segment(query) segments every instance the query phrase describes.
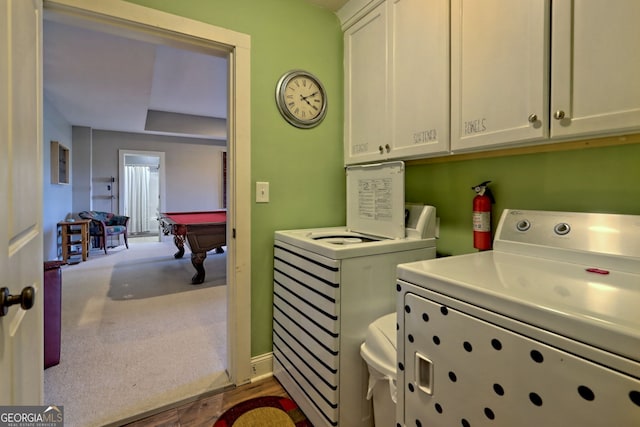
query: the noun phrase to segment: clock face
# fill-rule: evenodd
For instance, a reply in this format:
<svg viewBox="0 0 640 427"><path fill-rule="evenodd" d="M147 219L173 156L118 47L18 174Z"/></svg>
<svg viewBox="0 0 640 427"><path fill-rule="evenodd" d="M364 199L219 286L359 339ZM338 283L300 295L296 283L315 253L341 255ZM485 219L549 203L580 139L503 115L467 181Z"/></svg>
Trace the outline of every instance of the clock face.
<svg viewBox="0 0 640 427"><path fill-rule="evenodd" d="M324 88L318 79L309 73L299 70L295 70L285 74L280 80L276 89L276 99L278 107L281 113L286 120L295 126L302 128L309 128L318 125L322 120L326 112L326 97Z"/></svg>

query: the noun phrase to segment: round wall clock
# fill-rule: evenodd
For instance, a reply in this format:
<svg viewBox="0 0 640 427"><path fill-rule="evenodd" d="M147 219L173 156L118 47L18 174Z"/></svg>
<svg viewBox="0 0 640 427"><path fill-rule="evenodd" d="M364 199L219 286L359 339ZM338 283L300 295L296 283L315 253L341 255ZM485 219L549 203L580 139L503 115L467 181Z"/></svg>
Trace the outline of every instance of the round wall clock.
<svg viewBox="0 0 640 427"><path fill-rule="evenodd" d="M312 74L302 70L293 70L284 74L277 83L276 90L276 102L281 115L291 124L299 128L311 128L316 126L322 121L326 114L327 101L325 89L319 79Z"/></svg>

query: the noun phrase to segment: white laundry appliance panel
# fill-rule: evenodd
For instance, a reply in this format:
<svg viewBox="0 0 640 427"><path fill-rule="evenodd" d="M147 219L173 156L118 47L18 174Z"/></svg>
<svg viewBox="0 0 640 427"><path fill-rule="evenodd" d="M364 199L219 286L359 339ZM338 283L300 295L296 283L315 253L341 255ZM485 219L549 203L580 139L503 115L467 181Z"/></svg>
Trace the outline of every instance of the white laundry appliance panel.
<svg viewBox="0 0 640 427"><path fill-rule="evenodd" d="M305 249L332 259L342 259L374 255L384 253L421 249L427 247L435 247L436 243L437 225L436 208L432 206L407 203L402 210L403 216L402 238L394 238L373 234L360 224L360 227L347 226L329 227L310 229L284 230L275 232L275 239Z"/></svg>
<svg viewBox="0 0 640 427"><path fill-rule="evenodd" d="M346 183L347 199L346 226L277 231L274 235L276 239L333 259L341 259L435 246L436 228L436 209L432 206L404 202L404 173L405 169L403 161L375 164L351 166L346 168Z"/></svg>
<svg viewBox="0 0 640 427"><path fill-rule="evenodd" d="M361 233L351 232L345 227L329 227L325 228L292 230L276 231L276 239L286 242L332 259L342 259L380 254L406 250L412 250L435 246L436 241L435 237L420 239L388 239ZM435 225L435 208L428 206L424 208L433 208L433 220Z"/></svg>
<svg viewBox="0 0 640 427"><path fill-rule="evenodd" d="M640 362L640 274L609 270L608 274L589 272L600 264L575 264L493 251L477 253L404 264L398 270L398 279L410 283L422 283L425 276L429 276L428 289L490 310L499 307L500 313L549 330L567 335L576 340Z"/></svg>
<svg viewBox="0 0 640 427"><path fill-rule="evenodd" d="M404 204L404 162L389 163L347 167L347 225L338 227L276 231L274 238L274 307L273 340L274 374L315 427L330 426L371 427L373 422L371 402L367 399L368 369L358 351L370 322L395 310L395 296L396 268L398 264L432 258L436 255L436 212L433 206Z"/></svg>
<svg viewBox="0 0 640 427"><path fill-rule="evenodd" d="M524 255L576 263L597 263L604 268L640 273L640 215L606 214L575 212L538 211L510 209L505 209L500 219L494 241L494 250L501 252L518 253Z"/></svg>
<svg viewBox="0 0 640 427"><path fill-rule="evenodd" d="M399 314L400 333L405 339L398 341L398 355L401 360L398 371L398 404L396 417L401 419L400 425L409 426L420 425L433 427L474 426L565 427L569 426L592 427L612 426L621 427L636 427L640 418L640 384L637 367L625 360L561 336L496 313L476 307L411 284L400 282L402 287L403 312Z"/></svg>
<svg viewBox="0 0 640 427"><path fill-rule="evenodd" d="M368 235L391 239L403 239L407 237L405 231L406 225L404 183L405 164L401 161L392 162L350 166L346 167L346 224L347 230Z"/></svg>
<svg viewBox="0 0 640 427"><path fill-rule="evenodd" d="M371 402L367 400L368 370L359 353L359 348L365 337L368 324L379 317L395 310L395 277L397 264L435 257L436 248L433 243L416 249L396 250L394 245L387 251L381 251L377 254L339 259L332 259L276 239L274 251L274 373L314 426L371 426L373 418Z"/></svg>
<svg viewBox="0 0 640 427"><path fill-rule="evenodd" d="M640 216L505 210L496 233L495 250L453 257L403 264L398 267L398 403L396 416L401 425L449 426L453 425L472 426L510 425L527 426L637 426L640 419L640 313Z"/></svg>
<svg viewBox="0 0 640 427"><path fill-rule="evenodd" d="M347 200L346 225L334 227L277 231L276 239L334 259L344 259L359 256L366 256L403 250L411 250L435 246L436 230L436 208L428 205L405 203L404 196L404 162L390 162L377 164L351 166L346 168Z"/></svg>

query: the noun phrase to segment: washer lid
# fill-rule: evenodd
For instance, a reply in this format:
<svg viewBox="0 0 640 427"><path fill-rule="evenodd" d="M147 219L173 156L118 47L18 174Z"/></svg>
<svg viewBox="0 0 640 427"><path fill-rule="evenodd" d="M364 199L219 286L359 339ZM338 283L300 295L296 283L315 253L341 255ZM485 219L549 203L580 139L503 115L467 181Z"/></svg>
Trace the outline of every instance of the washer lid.
<svg viewBox="0 0 640 427"><path fill-rule="evenodd" d="M403 161L353 166L346 167L347 195L347 230L392 239L405 239L404 173L405 169Z"/></svg>

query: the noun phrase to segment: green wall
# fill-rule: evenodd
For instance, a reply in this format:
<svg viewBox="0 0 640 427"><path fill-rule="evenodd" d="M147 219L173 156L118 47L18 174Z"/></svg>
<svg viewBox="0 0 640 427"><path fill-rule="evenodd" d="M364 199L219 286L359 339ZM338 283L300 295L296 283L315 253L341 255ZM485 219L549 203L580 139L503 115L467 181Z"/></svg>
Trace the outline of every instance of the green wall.
<svg viewBox="0 0 640 427"><path fill-rule="evenodd" d="M252 205L252 356L271 352L272 257L273 231L280 229L317 227L345 224L345 199L342 142L343 100L342 34L338 20L333 13L299 0L128 0L134 3L249 34L251 38L252 181L270 181L270 203ZM445 254L473 253L471 220L472 186L489 179L497 200L494 210L494 227L503 208L610 212L640 215L640 144L611 147L428 164L407 163L406 196L408 201L429 203L436 206L442 224L438 251ZM292 68L303 68L319 76L328 90L329 106L327 117L317 129L307 130L294 129L280 118L274 100L275 83L283 73Z"/></svg>
<svg viewBox="0 0 640 427"><path fill-rule="evenodd" d="M334 13L300 0L127 0L133 3L251 35L251 158L252 181L266 181L270 183L270 203L252 205L252 320L252 356L269 353L273 347L271 338L273 273L273 232L282 229L343 225L345 220L345 183L342 146L343 100L342 34L339 22ZM279 77L289 69L305 69L319 77L327 90L328 108L324 121L317 128L306 130L295 128L284 121L280 116L275 103L275 87Z"/></svg>
<svg viewBox="0 0 640 427"><path fill-rule="evenodd" d="M475 251L472 239L472 201L476 194L470 188L484 181L493 181L489 185L496 200L492 212L493 231L504 208L588 212L602 212L640 215L640 144L601 148L586 148L577 150L531 154L421 165L407 165L406 180L406 197L407 201L422 202L435 205L441 222L440 238L437 244L439 253L456 255Z"/></svg>

